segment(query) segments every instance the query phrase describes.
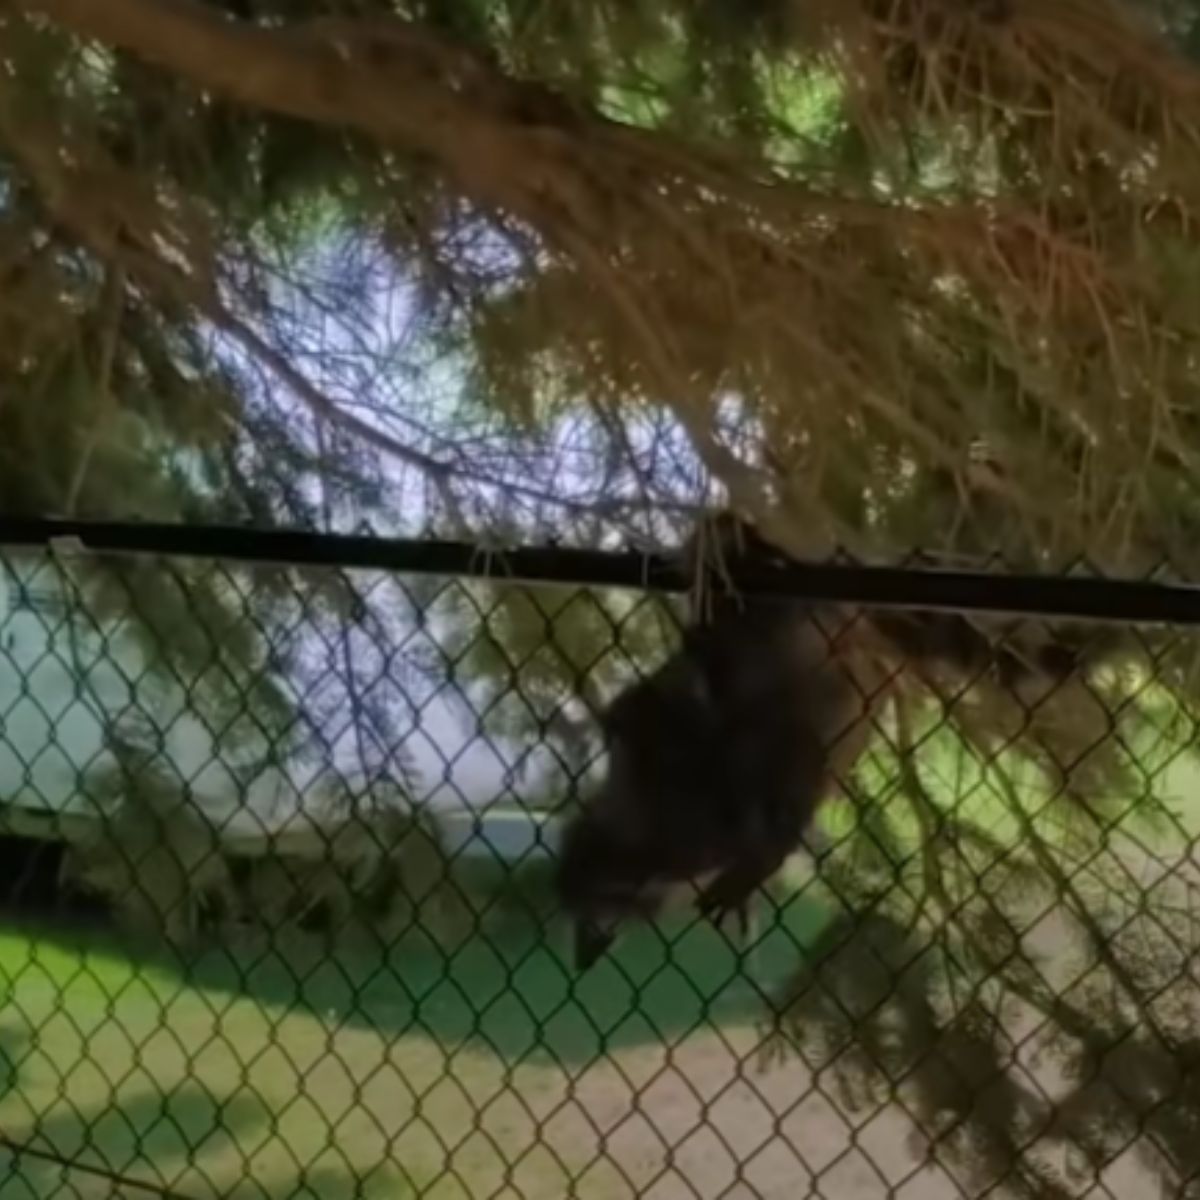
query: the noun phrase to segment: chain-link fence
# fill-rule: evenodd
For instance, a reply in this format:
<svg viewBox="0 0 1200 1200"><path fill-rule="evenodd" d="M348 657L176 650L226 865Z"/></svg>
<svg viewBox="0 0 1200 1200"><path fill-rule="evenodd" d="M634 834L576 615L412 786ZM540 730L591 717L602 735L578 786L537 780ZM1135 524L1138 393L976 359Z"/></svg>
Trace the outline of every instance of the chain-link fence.
<svg viewBox="0 0 1200 1200"><path fill-rule="evenodd" d="M845 765L808 841L752 902L746 936L701 919L685 893L652 921L631 922L595 967L577 972L552 879L562 824L594 793L605 766L597 716L623 688L673 654L683 613L679 596L650 592L195 558L92 556L13 547L0 559L0 1140L0 1197L167 1195L187 1197L767 1197L1200 1195L1200 1059L1192 957L1197 941L1192 687L1195 640L1179 625L1109 630L1054 679L1019 679L991 665L951 677L928 654L906 664L867 611L844 606L813 618L822 643L862 686L871 736ZM993 644L1037 656L1047 625L1029 618L993 627Z"/></svg>

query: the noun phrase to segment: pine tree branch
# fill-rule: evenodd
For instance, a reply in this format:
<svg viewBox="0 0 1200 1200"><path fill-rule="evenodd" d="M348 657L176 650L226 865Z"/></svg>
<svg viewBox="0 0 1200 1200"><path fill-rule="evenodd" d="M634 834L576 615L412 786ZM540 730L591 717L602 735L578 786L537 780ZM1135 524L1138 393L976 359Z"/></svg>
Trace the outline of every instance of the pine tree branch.
<svg viewBox="0 0 1200 1200"><path fill-rule="evenodd" d="M76 34L125 51L227 99L257 109L337 128L355 128L384 144L424 154L455 175L475 198L521 212L541 187L538 166L527 153L513 157L513 138L520 138L526 151L532 150L539 130L545 150L554 132L577 134L580 123L617 132L625 127L575 107L543 86L512 80L478 54L412 22L389 18L317 18L266 28L231 19L197 0L21 0L20 7Z"/></svg>
<svg viewBox="0 0 1200 1200"><path fill-rule="evenodd" d="M464 525L460 501L451 484L486 489L577 516L619 517L638 506L636 500L577 501L522 479L489 470L461 454L438 456L424 452L329 397L264 336L232 313L219 297L206 230L201 216L189 210L173 223L164 206L137 180L113 163L97 144L57 136L48 124L21 110L10 88L0 85L0 132L37 185L43 203L58 222L107 265L115 277L134 279L173 303L182 303L204 316L281 383L320 420L328 420L365 445L418 471L435 486L446 509ZM187 269L162 253L161 242L177 250ZM109 368L102 362L99 376L102 394ZM72 506L83 477L72 484Z"/></svg>
<svg viewBox="0 0 1200 1200"><path fill-rule="evenodd" d="M705 467L770 541L802 554L836 539L866 554L893 535L845 514L844 478L865 469L852 448L865 436L897 447L897 459L957 481L966 500L986 490L997 503L984 531L1063 559L1065 546L1121 571L1159 561L1162 546L1187 563L1194 551L1191 508L1164 506L1153 497L1194 492L1178 417L1168 400L1187 373L1197 332L1186 305L1163 303L1178 287L1130 233L1162 208L1178 209L1185 230L1198 203L1192 159L1200 137L1200 76L1120 0L1048 0L1016 6L1005 22L964 20L950 34L922 17L927 5L818 4L810 26L780 49L780 61L809 60L846 86L857 131L887 141L902 117L930 130L975 128L985 148L997 117L1020 111L1031 160L1022 175L1056 189L1079 170L1079 145L1105 147L1104 202L1065 221L1058 207L1024 185L988 195L972 166L939 187L883 192L847 176L836 193L793 160L748 137L686 137L611 119L595 104L513 76L485 52L401 17L330 16L263 25L234 19L199 0L16 0L15 13L125 53L207 98L358 135L381 152L368 171L419 165L468 220L521 229L567 277L523 335L531 349L558 340L597 364L596 394L671 408ZM1031 417L1006 434L1011 471L968 461L963 444L993 420L1010 429L1008 387L981 386L973 408L962 402L981 365L1016 384ZM743 455L715 416L718 396L740 395L772 454ZM881 64L902 51L929 72L928 87L893 86ZM138 216L121 220L122 232L149 254ZM1180 233L1165 223L1153 244L1168 254ZM1028 95L1047 96L1045 112L1019 108ZM1015 480L1038 476L1035 492Z"/></svg>
<svg viewBox="0 0 1200 1200"><path fill-rule="evenodd" d="M775 205L774 193L743 164L725 160L717 153L679 144L667 133L626 126L537 84L512 79L481 55L412 22L389 18L319 18L267 29L231 19L194 0L21 0L22 8L82 37L96 39L243 105L327 126L357 130L379 143L430 159L484 210L508 214L527 223L549 245L581 265L640 344L658 393L672 396L697 450L741 506L775 526L756 474L714 436L708 390L664 335L653 313L645 312L614 253L633 229L660 226L681 251L701 263L709 257L664 187L687 195ZM779 524L775 536L787 540L790 530Z"/></svg>

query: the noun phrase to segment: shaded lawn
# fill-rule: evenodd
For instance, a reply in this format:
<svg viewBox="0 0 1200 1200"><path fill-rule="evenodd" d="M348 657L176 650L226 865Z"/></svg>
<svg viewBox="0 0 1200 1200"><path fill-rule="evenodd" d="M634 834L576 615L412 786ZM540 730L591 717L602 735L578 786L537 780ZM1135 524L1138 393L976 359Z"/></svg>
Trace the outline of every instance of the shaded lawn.
<svg viewBox="0 0 1200 1200"><path fill-rule="evenodd" d="M328 957L314 939L269 947L213 948L187 962L143 953L99 932L9 924L0 931L0 1133L193 1196L489 1196L502 1181L509 1149L546 1140L556 1157L528 1157L520 1193L549 1200L595 1155L594 1136L585 1125L544 1135L532 1114L561 1105L565 1085L602 1057L685 1041L698 1029L747 1027L762 1016L761 988L786 976L825 920L816 903L797 897L739 971L739 954L720 934L687 916L629 934L609 960L579 979L565 967L566 930L553 927L543 940L534 924L507 920L448 955L421 931L406 935L384 955L347 951ZM0 1151L0 1197L111 1196L105 1181ZM580 1195L623 1195L620 1187Z"/></svg>
<svg viewBox="0 0 1200 1200"><path fill-rule="evenodd" d="M579 1179L576 1196L598 1200L631 1194L626 1177L596 1171L597 1125L571 1107L572 1090L604 1074L608 1081L592 1100L616 1114L656 1078L668 1048L748 1037L769 989L786 978L832 914L803 892L789 900L757 949L741 953L719 934L686 914L626 934L610 957L582 978L567 969L568 930L553 920L545 928L507 907L457 950L446 951L427 933L415 928L382 953L342 946L330 956L315 939L213 948L186 961L137 950L96 930L0 925L0 1134L197 1197L516 1197L557 1200ZM61 1195L97 1199L115 1194L104 1181L0 1150L0 1200ZM1196 765L1179 761L1156 780L1155 789L1186 823L1161 836L1176 851L1200 829ZM1018 836L1010 815L984 788L970 803L1007 840ZM719 1088L731 1069L729 1057L708 1062Z"/></svg>

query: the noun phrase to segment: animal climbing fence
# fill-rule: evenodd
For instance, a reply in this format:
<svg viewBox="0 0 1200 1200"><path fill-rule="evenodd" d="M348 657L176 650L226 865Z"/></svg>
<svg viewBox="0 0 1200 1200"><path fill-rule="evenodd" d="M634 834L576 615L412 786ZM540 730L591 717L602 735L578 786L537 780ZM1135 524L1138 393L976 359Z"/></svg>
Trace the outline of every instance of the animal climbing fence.
<svg viewBox="0 0 1200 1200"><path fill-rule="evenodd" d="M1121 652L1031 695L983 677L951 684L915 663L878 717L872 741L823 812L815 851L797 855L757 900L746 940L702 922L684 899L654 924L630 929L595 968L577 974L549 881L559 825L604 769L595 710L674 645L687 576L666 561L553 549L485 555L468 546L222 530L5 522L0 596L0 1127L6 1196L635 1197L1115 1196L1200 1194L1200 1060L1193 961L1198 941L1193 672L1200 604L1185 587L831 566L752 571L739 581L749 591L838 603L834 640L880 605L1007 615L992 633L1013 643L1048 621L1089 617L1122 630Z"/></svg>

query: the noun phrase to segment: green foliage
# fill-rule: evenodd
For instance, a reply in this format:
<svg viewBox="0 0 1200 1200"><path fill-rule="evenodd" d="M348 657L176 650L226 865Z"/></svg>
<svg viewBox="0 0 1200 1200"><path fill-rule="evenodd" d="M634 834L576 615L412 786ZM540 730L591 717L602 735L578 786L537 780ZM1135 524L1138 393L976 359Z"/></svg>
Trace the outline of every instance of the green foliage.
<svg viewBox="0 0 1200 1200"><path fill-rule="evenodd" d="M1195 1171L1192 1123L1166 1115L1185 1110L1196 1083L1186 958L1199 930L1182 902L1190 884L1165 868L1194 835L1151 784L1190 744L1189 734L1133 726L1129 751L1145 774L1140 790L1116 784L1083 807L1047 790L1045 777L1012 753L983 758L942 727L911 757L914 714L904 716L908 734L881 748L857 779L852 798L827 814L828 851L814 885L837 914L784 994L784 1023L770 1033L767 1055L800 1053L811 1069L826 1071L851 1111L863 1116L897 1095L912 1114L920 1136L970 1195L999 1185L1019 1196L1063 1198L1129 1145L1130 1131L1163 1106L1153 1145L1141 1147L1145 1164L1172 1179ZM1066 1074L1066 1093L1050 1096L1035 1077L1039 1064ZM1161 873L1147 896L1144 871L1155 861ZM1061 1166L1064 1147L1080 1156L1065 1173Z"/></svg>

